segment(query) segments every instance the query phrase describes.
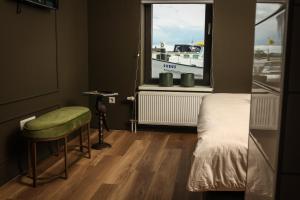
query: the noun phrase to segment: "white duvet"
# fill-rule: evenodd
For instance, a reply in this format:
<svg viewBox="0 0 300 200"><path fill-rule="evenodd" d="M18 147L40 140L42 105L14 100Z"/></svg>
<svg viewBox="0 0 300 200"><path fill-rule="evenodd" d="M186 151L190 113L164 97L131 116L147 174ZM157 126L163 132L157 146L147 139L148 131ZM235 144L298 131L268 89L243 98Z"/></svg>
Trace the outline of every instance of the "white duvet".
<svg viewBox="0 0 300 200"><path fill-rule="evenodd" d="M212 94L204 97L200 109L198 120L198 141L195 150L193 154L192 165L187 185L188 190L193 191L241 191L245 190L247 163L248 135L249 131L250 101L250 94Z"/></svg>

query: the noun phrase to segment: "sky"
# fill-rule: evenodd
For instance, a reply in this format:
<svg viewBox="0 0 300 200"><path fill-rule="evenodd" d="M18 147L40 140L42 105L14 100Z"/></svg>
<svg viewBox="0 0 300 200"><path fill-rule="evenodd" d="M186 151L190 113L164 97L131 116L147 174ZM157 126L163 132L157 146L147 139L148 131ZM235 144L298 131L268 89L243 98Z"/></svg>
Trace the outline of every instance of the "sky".
<svg viewBox="0 0 300 200"><path fill-rule="evenodd" d="M164 42L166 46L170 45L179 44L188 44L195 43L200 41L204 41L205 17L205 5L197 4L153 4L153 46L159 46L160 42Z"/></svg>
<svg viewBox="0 0 300 200"><path fill-rule="evenodd" d="M280 18L281 14L280 16L275 16L256 26L255 31L256 29L255 36L255 44L258 45L268 45L268 42L271 38L274 42L273 46L274 45L280 45L282 41L282 35L281 33L282 29L280 26L284 24L279 23L285 18ZM258 5L257 3L256 16L256 23L257 23L269 16L275 12L280 8L280 4L275 3L269 4L271 3L259 3Z"/></svg>
<svg viewBox="0 0 300 200"><path fill-rule="evenodd" d="M204 41L205 17L205 4L153 4L153 47L159 47L161 42L163 42L168 51L174 49L174 44L194 44L200 41ZM280 41L280 36L278 33L277 20L274 18L263 24L257 28L256 40L256 44L262 45L266 45L269 38L275 41L275 45L279 45ZM256 11L256 23L260 21L273 13L280 8L281 5L277 3L258 3Z"/></svg>
<svg viewBox="0 0 300 200"><path fill-rule="evenodd" d="M276 11L280 8L281 4L277 3L259 3L257 4L256 13L256 23L257 23L268 16Z"/></svg>

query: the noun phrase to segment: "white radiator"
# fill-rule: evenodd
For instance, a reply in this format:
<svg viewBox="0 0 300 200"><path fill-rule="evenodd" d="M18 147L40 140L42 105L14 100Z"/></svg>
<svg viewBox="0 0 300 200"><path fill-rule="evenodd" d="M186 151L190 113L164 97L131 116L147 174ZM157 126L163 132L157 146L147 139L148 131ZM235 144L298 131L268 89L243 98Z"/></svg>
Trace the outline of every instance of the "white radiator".
<svg viewBox="0 0 300 200"><path fill-rule="evenodd" d="M279 103L280 99L279 96L278 96L271 94L254 94L256 95L252 95L251 102L251 108L250 127L251 129L272 130L276 130L278 129L279 111Z"/></svg>
<svg viewBox="0 0 300 200"><path fill-rule="evenodd" d="M164 125L187 126L197 126L197 119L202 99L203 96L208 93L201 93L179 92L162 92L144 91L140 91L138 97L138 124Z"/></svg>

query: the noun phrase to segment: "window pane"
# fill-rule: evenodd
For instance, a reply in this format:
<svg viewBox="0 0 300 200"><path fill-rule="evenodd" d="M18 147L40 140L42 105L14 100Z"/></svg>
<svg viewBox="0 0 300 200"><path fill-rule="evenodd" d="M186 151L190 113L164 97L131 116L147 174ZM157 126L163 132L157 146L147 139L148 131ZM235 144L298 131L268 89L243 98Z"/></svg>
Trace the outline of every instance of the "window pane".
<svg viewBox="0 0 300 200"><path fill-rule="evenodd" d="M152 35L152 67L151 74L152 78L159 78L159 73L166 72L172 72L175 79L180 78L181 73L195 73L195 79L203 79L204 53L205 21L205 4L153 4Z"/></svg>
<svg viewBox="0 0 300 200"><path fill-rule="evenodd" d="M254 80L274 89L278 91L280 87L282 62L283 42L283 38L285 17L285 13L286 12L282 11L269 18L261 23L256 25L255 30L254 60L253 75ZM274 12L269 12L270 8L266 6L275 7L279 7L278 4L264 4L264 7L260 6L257 7L257 13L263 13L261 12L269 13L268 16L274 14Z"/></svg>
<svg viewBox="0 0 300 200"><path fill-rule="evenodd" d="M271 15L277 11L281 6L281 4L277 3L257 3L256 6L256 23L258 23Z"/></svg>

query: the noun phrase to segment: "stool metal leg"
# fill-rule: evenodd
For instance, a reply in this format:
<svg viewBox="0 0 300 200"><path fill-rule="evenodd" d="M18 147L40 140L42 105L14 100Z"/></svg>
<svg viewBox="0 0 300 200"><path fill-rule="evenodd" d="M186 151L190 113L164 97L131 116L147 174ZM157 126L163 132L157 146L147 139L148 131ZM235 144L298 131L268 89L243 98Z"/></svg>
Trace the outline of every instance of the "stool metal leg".
<svg viewBox="0 0 300 200"><path fill-rule="evenodd" d="M88 142L88 150L89 158L91 158L91 150L90 137L90 123L88 123L87 126Z"/></svg>
<svg viewBox="0 0 300 200"><path fill-rule="evenodd" d="M67 150L68 152L67 143L67 137L65 137L64 140L64 150L65 164L65 177L67 180L68 176L68 165Z"/></svg>
<svg viewBox="0 0 300 200"><path fill-rule="evenodd" d="M83 152L83 129L81 126L80 131L80 151Z"/></svg>
<svg viewBox="0 0 300 200"><path fill-rule="evenodd" d="M32 142L31 145L31 155L32 169L33 183L33 187L36 187L37 178L36 163L36 158L37 160L36 153L36 142Z"/></svg>
<svg viewBox="0 0 300 200"><path fill-rule="evenodd" d="M32 176L31 169L31 165L32 167L31 162L31 143L28 139L27 144L27 166L28 164L27 168L28 166L27 173L28 171L28 176L31 177Z"/></svg>

